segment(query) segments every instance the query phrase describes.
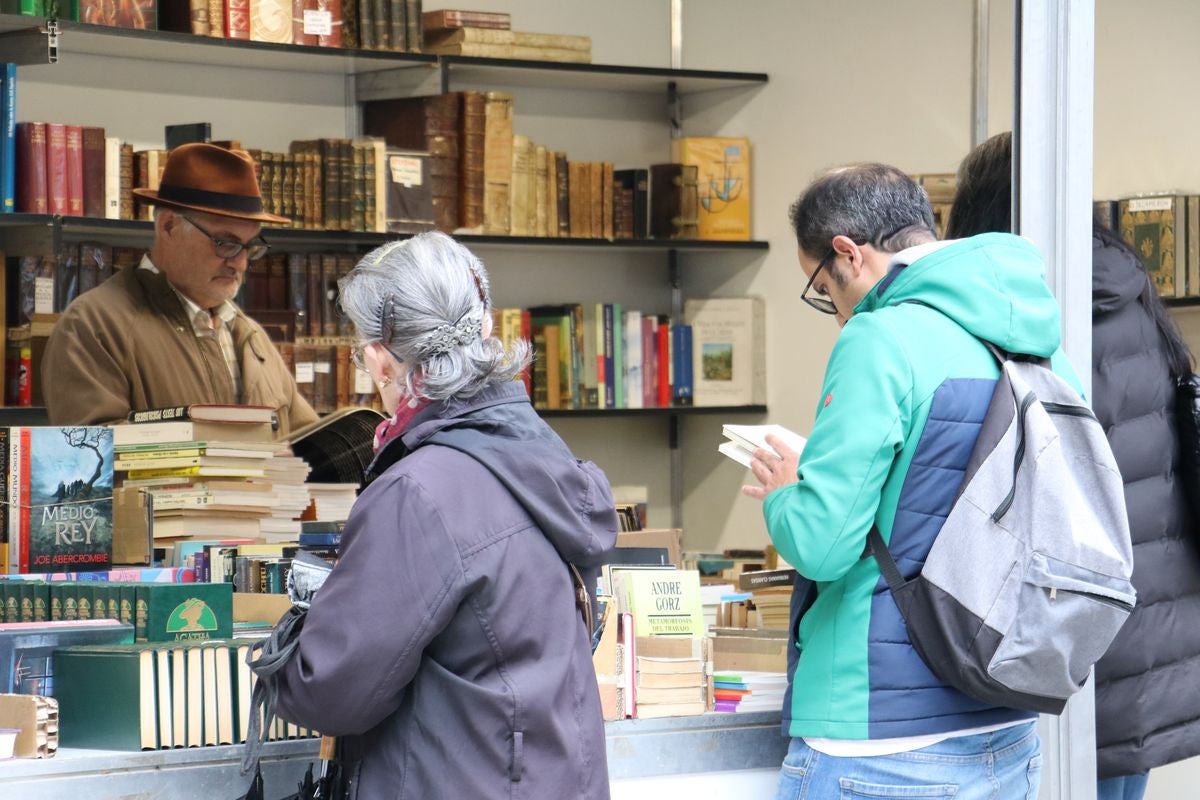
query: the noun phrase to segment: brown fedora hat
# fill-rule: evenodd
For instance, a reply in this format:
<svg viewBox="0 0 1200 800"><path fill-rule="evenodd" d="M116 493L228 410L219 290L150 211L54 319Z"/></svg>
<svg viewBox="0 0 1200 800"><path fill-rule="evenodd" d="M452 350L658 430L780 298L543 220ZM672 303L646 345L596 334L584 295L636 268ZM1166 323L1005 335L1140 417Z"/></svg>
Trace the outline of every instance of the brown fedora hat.
<svg viewBox="0 0 1200 800"><path fill-rule="evenodd" d="M291 223L289 219L264 212L253 162L247 153L205 143L192 143L179 146L170 152L157 190L136 188L132 191L134 195L155 205L260 222Z"/></svg>

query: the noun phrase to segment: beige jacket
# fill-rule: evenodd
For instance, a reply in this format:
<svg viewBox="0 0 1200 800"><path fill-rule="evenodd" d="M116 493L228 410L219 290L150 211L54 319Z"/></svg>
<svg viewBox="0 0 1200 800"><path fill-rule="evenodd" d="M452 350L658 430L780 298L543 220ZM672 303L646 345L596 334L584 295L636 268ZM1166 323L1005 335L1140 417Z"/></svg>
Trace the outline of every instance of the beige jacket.
<svg viewBox="0 0 1200 800"><path fill-rule="evenodd" d="M235 388L217 339L197 337L182 305L163 275L129 267L75 300L54 327L42 360L41 381L51 423L58 425L115 423L124 421L130 411L199 403L229 404L235 401ZM240 311L233 324L234 345L240 357L244 404L270 406L279 412L280 434L318 419L310 405L299 394L293 377L261 327Z"/></svg>

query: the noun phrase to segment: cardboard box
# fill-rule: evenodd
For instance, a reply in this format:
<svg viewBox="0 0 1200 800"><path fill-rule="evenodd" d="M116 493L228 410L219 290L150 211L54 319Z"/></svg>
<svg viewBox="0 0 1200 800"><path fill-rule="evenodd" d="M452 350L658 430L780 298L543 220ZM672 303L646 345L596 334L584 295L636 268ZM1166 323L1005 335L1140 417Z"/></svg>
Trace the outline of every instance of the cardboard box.
<svg viewBox="0 0 1200 800"><path fill-rule="evenodd" d="M758 671L769 672L786 672L788 639L784 637L718 636L712 638L712 659L714 672Z"/></svg>
<svg viewBox="0 0 1200 800"><path fill-rule="evenodd" d="M233 622L268 622L274 625L291 609L292 603L287 594L242 593L234 592L233 597Z"/></svg>
<svg viewBox="0 0 1200 800"><path fill-rule="evenodd" d="M136 565L145 566L151 564L152 548L151 529L148 517L150 513L146 505L146 495L136 488L121 487L114 490L113 499L113 565Z"/></svg>
<svg viewBox="0 0 1200 800"><path fill-rule="evenodd" d="M38 695L0 694L0 728L19 729L14 748L14 756L18 758L41 758L53 756L57 749L58 739L58 703L52 698Z"/></svg>
<svg viewBox="0 0 1200 800"><path fill-rule="evenodd" d="M628 547L665 548L668 552L668 561L678 569L682 569L682 548L681 543L682 529L645 529L640 531L618 532L616 547Z"/></svg>

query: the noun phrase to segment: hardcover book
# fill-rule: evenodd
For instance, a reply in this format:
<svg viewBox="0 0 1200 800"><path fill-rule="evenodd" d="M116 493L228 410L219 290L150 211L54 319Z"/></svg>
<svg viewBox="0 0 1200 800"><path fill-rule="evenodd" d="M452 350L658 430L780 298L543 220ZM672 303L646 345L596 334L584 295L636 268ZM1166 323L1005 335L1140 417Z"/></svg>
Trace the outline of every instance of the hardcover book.
<svg viewBox="0 0 1200 800"><path fill-rule="evenodd" d="M1173 194L1119 200L1120 235L1139 255L1161 296L1167 298L1187 295L1186 274L1186 196Z"/></svg>
<svg viewBox="0 0 1200 800"><path fill-rule="evenodd" d="M511 93L494 91L485 93L485 111L483 216L484 234L495 235L508 235L511 230L511 190L513 147L513 97Z"/></svg>
<svg viewBox="0 0 1200 800"><path fill-rule="evenodd" d="M8 480L10 559L19 572L55 572L70 568L80 570L108 570L112 564L113 441L111 427L35 427L9 429Z"/></svg>
<svg viewBox="0 0 1200 800"><path fill-rule="evenodd" d="M650 233L653 238L668 239L693 239L698 237L698 220L697 167L678 164L658 164L650 166Z"/></svg>
<svg viewBox="0 0 1200 800"><path fill-rule="evenodd" d="M232 635L232 584L228 583L140 583L136 585L135 616L135 640L157 642L227 638Z"/></svg>
<svg viewBox="0 0 1200 800"><path fill-rule="evenodd" d="M256 41L289 44L293 42L292 0L250 0L249 31L249 40Z"/></svg>
<svg viewBox="0 0 1200 800"><path fill-rule="evenodd" d="M698 237L707 240L749 240L751 229L750 199L751 195L750 144L746 137L685 137L672 141L673 157L676 162L697 167L698 193Z"/></svg>
<svg viewBox="0 0 1200 800"><path fill-rule="evenodd" d="M244 423L273 424L276 420L275 410L267 406L204 404L194 404L186 406L177 406L141 411L131 411L128 416L128 421L132 423L141 423L190 420L200 422Z"/></svg>
<svg viewBox="0 0 1200 800"><path fill-rule="evenodd" d="M16 149L16 211L43 214L48 213L49 203L49 181L47 169L47 125L41 122L22 122L15 125Z"/></svg>
<svg viewBox="0 0 1200 800"><path fill-rule="evenodd" d="M154 649L134 646L114 647L76 647L60 649L54 654L53 669L59 680L60 741L63 746L99 748L136 751L159 748L158 700Z"/></svg>
<svg viewBox="0 0 1200 800"><path fill-rule="evenodd" d="M148 30L158 30L157 10L157 0L129 0L119 3L106 3L101 0L78 0L78 21L90 24Z"/></svg>
<svg viewBox="0 0 1200 800"><path fill-rule="evenodd" d="M623 584L628 610L634 615L634 625L638 636L666 636L703 637L706 633L701 606L699 574L696 570L679 570L673 569L614 569L613 574L620 577L619 583Z"/></svg>
<svg viewBox="0 0 1200 800"><path fill-rule="evenodd" d="M424 29L428 31L469 27L495 29L509 29L511 25L511 15L506 12L495 12L452 10L444 9L433 11L424 12L421 16Z"/></svg>
<svg viewBox="0 0 1200 800"><path fill-rule="evenodd" d="M429 173L429 156L426 152L388 148L386 153L385 176L386 193L385 198L387 233L415 233L433 229L436 225L432 191L432 184Z"/></svg>
<svg viewBox="0 0 1200 800"><path fill-rule="evenodd" d="M766 397L765 335L765 303L761 297L737 297L733 298L693 298L685 302L685 322L692 327L693 403L698 406L727 405L731 406L764 404Z"/></svg>

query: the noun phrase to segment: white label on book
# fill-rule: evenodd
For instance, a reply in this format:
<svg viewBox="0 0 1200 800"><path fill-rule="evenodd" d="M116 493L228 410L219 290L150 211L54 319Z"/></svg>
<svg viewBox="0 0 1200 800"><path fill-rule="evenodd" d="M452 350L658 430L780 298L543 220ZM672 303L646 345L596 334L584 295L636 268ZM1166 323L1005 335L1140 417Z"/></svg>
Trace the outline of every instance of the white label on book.
<svg viewBox="0 0 1200 800"><path fill-rule="evenodd" d="M314 364L311 362L299 362L295 364L295 379L297 383L310 383L314 382Z"/></svg>
<svg viewBox="0 0 1200 800"><path fill-rule="evenodd" d="M422 184L421 159L402 156L390 156L389 161L389 166L392 181L407 187L412 186L418 186Z"/></svg>
<svg viewBox="0 0 1200 800"><path fill-rule="evenodd" d="M303 22L303 33L306 35L328 36L332 34L332 15L330 11L326 10L305 9L304 13Z"/></svg>
<svg viewBox="0 0 1200 800"><path fill-rule="evenodd" d="M54 282L53 278L43 277L35 277L34 312L40 314L50 314L54 312Z"/></svg>
<svg viewBox="0 0 1200 800"><path fill-rule="evenodd" d="M1168 197L1160 197L1156 198L1147 198L1131 199L1128 204L1128 211L1133 212L1169 210L1173 207L1174 198Z"/></svg>
<svg viewBox="0 0 1200 800"><path fill-rule="evenodd" d="M370 376L367 372L356 368L354 380L354 394L372 394L375 390L375 385Z"/></svg>
<svg viewBox="0 0 1200 800"><path fill-rule="evenodd" d="M327 374L332 373L332 365L328 362L316 362L313 366L316 373Z"/></svg>

